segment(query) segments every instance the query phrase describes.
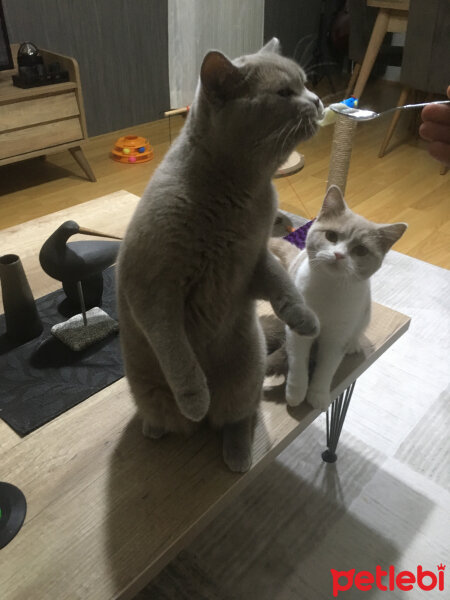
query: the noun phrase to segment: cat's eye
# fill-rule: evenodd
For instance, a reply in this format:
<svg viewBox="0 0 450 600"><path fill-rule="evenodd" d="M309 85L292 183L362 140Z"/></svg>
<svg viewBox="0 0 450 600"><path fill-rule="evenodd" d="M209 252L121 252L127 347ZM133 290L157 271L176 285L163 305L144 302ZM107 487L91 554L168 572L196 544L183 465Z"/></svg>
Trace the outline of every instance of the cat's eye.
<svg viewBox="0 0 450 600"><path fill-rule="evenodd" d="M326 231L325 235L327 240L333 243L336 243L338 240L338 236L336 232L331 230L327 231Z"/></svg>
<svg viewBox="0 0 450 600"><path fill-rule="evenodd" d="M291 88L285 87L287 88L283 88L277 91L277 94L282 97L290 97L294 95L295 93Z"/></svg>
<svg viewBox="0 0 450 600"><path fill-rule="evenodd" d="M368 253L369 252L367 247L363 245L358 245L353 249L353 253L357 256L362 257L362 256L366 256Z"/></svg>

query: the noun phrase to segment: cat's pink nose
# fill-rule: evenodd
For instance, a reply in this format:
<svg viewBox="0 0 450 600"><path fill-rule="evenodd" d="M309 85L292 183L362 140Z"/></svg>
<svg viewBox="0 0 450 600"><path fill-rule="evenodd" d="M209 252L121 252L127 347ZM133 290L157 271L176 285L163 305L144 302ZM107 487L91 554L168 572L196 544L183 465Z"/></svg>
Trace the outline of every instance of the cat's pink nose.
<svg viewBox="0 0 450 600"><path fill-rule="evenodd" d="M345 257L345 255L339 252L334 252L334 254L336 258L336 260L344 259Z"/></svg>

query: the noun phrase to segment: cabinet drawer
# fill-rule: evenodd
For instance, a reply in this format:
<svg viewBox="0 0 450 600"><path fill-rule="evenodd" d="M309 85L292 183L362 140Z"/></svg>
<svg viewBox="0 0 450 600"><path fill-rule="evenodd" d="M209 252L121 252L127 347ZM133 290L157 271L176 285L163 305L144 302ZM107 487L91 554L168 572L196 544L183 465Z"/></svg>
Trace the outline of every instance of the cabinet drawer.
<svg viewBox="0 0 450 600"><path fill-rule="evenodd" d="M77 115L79 114L79 109L77 100L74 92L38 98L0 105L0 132L4 132L23 127L40 124Z"/></svg>
<svg viewBox="0 0 450 600"><path fill-rule="evenodd" d="M56 122L37 125L4 133L0 133L0 159L18 155L78 140L83 139L83 135L79 118L75 117Z"/></svg>

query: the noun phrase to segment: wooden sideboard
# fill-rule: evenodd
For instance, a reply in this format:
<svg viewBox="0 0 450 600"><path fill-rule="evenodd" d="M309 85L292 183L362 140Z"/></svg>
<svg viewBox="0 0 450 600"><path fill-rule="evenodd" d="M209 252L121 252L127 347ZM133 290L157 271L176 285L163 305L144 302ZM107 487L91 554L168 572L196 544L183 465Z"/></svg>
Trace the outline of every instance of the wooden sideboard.
<svg viewBox="0 0 450 600"><path fill-rule="evenodd" d="M6 164L31 158L68 150L91 181L97 181L81 147L87 138L87 133L79 69L76 59L45 50L41 50L45 65L58 61L62 70L69 71L69 82L24 89L14 86L12 82L12 74L16 71L6 71L0 74L0 166ZM18 45L12 45L13 57L17 55Z"/></svg>

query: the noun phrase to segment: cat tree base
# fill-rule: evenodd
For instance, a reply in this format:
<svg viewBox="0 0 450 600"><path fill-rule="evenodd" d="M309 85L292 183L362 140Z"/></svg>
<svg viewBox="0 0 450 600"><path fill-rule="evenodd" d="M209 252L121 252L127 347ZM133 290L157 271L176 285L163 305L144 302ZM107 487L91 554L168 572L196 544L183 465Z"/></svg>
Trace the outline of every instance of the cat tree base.
<svg viewBox="0 0 450 600"><path fill-rule="evenodd" d="M293 151L286 161L281 166L275 174L275 178L291 175L301 170L304 166L304 156L297 152L298 151Z"/></svg>

